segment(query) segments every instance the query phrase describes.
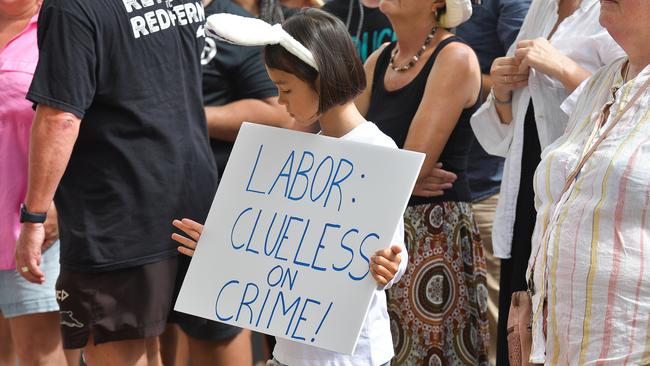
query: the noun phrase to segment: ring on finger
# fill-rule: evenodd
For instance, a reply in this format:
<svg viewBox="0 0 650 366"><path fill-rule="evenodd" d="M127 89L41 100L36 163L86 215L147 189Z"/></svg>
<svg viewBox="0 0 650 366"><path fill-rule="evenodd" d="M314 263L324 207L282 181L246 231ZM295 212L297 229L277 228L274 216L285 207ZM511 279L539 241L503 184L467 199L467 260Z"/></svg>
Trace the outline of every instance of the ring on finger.
<svg viewBox="0 0 650 366"><path fill-rule="evenodd" d="M23 266L22 268L21 266L21 271L24 273L29 272L29 268L27 266Z"/></svg>
<svg viewBox="0 0 650 366"><path fill-rule="evenodd" d="M505 83L509 83L509 76L507 75L505 76L504 77Z"/></svg>

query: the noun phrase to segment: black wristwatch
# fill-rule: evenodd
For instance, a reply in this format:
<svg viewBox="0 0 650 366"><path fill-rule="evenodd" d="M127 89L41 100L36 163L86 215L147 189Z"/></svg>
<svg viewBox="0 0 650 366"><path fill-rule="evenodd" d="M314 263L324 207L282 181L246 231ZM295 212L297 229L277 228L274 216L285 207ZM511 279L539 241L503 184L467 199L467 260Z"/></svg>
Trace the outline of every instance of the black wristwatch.
<svg viewBox="0 0 650 366"><path fill-rule="evenodd" d="M20 223L28 222L29 223L43 223L45 222L47 217L47 213L32 213L27 211L27 206L23 203L21 204L20 213L20 217L19 219Z"/></svg>

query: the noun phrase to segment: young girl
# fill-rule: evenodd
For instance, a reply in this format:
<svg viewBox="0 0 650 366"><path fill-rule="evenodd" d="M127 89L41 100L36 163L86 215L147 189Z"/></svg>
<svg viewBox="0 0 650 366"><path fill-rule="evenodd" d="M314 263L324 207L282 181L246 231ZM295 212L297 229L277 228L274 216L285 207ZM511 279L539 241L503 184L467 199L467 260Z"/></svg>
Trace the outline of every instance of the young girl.
<svg viewBox="0 0 650 366"><path fill-rule="evenodd" d="M220 14L214 19L208 19L207 31L232 42L250 45L276 43L265 47L264 56L268 74L279 90L279 100L298 123L310 125L318 121L322 135L388 147L397 148L395 143L372 123L365 120L354 105L354 99L367 87L363 67L343 23L336 18L317 9L306 9L295 15L282 25L283 31L276 26L265 32L255 32L254 27L231 15ZM389 364L394 352L384 290L399 280L405 270L408 260L403 238L403 223L395 233L389 248L376 252L370 262L370 272L378 285L371 302L354 354L346 355L279 338L275 347L270 365L350 366L367 365L377 366ZM173 225L187 234L189 238L173 233L172 238L181 244L178 249L181 253L192 256L204 226L188 219L174 220ZM266 34L276 33L278 40L272 41L273 35Z"/></svg>

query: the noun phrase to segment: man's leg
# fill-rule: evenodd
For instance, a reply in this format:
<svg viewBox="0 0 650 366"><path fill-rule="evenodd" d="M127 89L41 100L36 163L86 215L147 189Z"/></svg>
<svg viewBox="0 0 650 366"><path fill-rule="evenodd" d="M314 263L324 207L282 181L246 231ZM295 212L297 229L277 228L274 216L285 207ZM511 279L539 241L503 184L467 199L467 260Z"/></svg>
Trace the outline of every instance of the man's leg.
<svg viewBox="0 0 650 366"><path fill-rule="evenodd" d="M90 366L147 366L147 354L146 339L141 339L103 343L95 346L91 336L87 345L84 349L84 355L86 363Z"/></svg>
<svg viewBox="0 0 650 366"><path fill-rule="evenodd" d="M0 310L0 366L16 366L16 357L13 346L11 332L8 320L4 318Z"/></svg>
<svg viewBox="0 0 650 366"><path fill-rule="evenodd" d="M150 337L145 339L146 354L147 360L147 366L162 366L162 361L161 357L160 348L159 337Z"/></svg>
<svg viewBox="0 0 650 366"><path fill-rule="evenodd" d="M253 362L251 338L251 332L222 323L208 320L185 314L176 313L172 318L182 331L189 339L189 354L192 365L251 366ZM178 256L177 288L180 288L190 263L190 259L184 256Z"/></svg>
<svg viewBox="0 0 650 366"><path fill-rule="evenodd" d="M235 336L226 340L220 341L203 341L189 336L190 357L193 365L249 366L253 364L251 341L251 332L248 330L243 330Z"/></svg>
<svg viewBox="0 0 650 366"><path fill-rule="evenodd" d="M53 365L58 366L66 364L65 356L63 352L59 327L59 316L57 312L50 312L37 314L19 316L14 318L10 318L9 322L15 350L21 366L38 365Z"/></svg>
<svg viewBox="0 0 650 366"><path fill-rule="evenodd" d="M159 338L160 350L163 366L173 366L177 365L182 366L188 365L189 361L189 348L187 335L175 324L168 324L163 334Z"/></svg>
<svg viewBox="0 0 650 366"><path fill-rule="evenodd" d="M69 366L78 366L80 365L81 357L81 350L79 349L73 349L65 350L64 348L64 353Z"/></svg>
<svg viewBox="0 0 650 366"><path fill-rule="evenodd" d="M499 305L500 258L494 257L492 242L492 227L499 195L497 194L482 201L473 204L474 212L483 245L486 262L487 272L488 300L488 314L490 338L489 351L489 358L491 366L496 364L497 334L497 329Z"/></svg>

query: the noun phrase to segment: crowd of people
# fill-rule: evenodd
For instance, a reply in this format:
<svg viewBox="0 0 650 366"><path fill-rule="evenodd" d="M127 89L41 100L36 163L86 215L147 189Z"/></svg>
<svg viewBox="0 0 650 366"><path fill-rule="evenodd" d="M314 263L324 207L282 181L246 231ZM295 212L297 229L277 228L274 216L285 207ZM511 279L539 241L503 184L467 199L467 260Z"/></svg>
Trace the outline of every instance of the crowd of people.
<svg viewBox="0 0 650 366"><path fill-rule="evenodd" d="M650 365L650 242L648 169L644 162L650 151L650 3L646 0L221 0L0 0L0 313L0 365L253 365L252 332L172 310L238 132L244 121L427 154L400 225L391 242L370 260L370 272L377 286L354 354L343 355L283 339L257 335L256 352L274 366L499 365ZM266 42L228 42L207 36L221 30L208 28L206 17L224 13L271 24L281 23L294 48ZM523 312L523 327L513 325Z"/></svg>

